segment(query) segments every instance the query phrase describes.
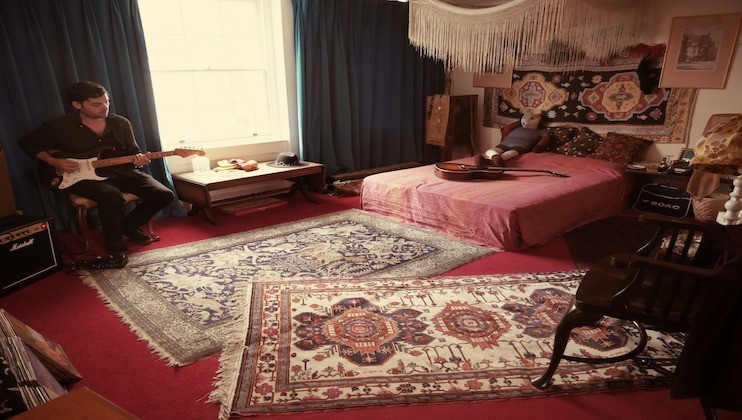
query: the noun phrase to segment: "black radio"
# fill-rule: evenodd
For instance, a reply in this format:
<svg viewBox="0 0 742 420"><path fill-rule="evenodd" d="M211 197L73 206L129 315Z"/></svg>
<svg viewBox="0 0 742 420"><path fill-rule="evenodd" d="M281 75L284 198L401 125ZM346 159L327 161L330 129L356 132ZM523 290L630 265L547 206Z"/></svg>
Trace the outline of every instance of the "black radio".
<svg viewBox="0 0 742 420"><path fill-rule="evenodd" d="M16 215L0 219L0 292L4 294L27 283L47 275L60 268L61 263L57 257L53 219Z"/></svg>

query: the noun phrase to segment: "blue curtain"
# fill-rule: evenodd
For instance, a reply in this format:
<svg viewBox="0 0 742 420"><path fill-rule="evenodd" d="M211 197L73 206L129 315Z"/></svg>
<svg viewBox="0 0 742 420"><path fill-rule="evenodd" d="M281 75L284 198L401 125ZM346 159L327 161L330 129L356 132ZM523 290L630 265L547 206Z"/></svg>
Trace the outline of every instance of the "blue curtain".
<svg viewBox="0 0 742 420"><path fill-rule="evenodd" d="M22 153L16 142L47 119L73 111L63 98L67 84L83 80L95 81L105 86L111 95L111 111L129 118L142 151L161 151L153 94L142 25L136 0L1 0L0 6L0 145L6 154L17 208L25 214L37 216L51 216L67 225L69 212L64 199L40 186L35 175L35 160ZM172 181L163 160L154 160L148 169L155 178L172 188ZM165 212L171 214L186 214L177 201Z"/></svg>
<svg viewBox="0 0 742 420"><path fill-rule="evenodd" d="M325 163L327 175L423 159L425 104L425 96L443 92L445 73L442 62L420 57L419 53L408 41L408 4L390 0L292 0L294 18L301 156L307 160Z"/></svg>

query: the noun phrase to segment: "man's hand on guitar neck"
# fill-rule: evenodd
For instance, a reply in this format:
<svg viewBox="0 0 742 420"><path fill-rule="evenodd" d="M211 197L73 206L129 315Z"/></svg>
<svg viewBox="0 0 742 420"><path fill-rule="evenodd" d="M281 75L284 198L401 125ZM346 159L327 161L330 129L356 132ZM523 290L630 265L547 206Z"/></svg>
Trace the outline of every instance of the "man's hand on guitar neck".
<svg viewBox="0 0 742 420"><path fill-rule="evenodd" d="M152 162L151 161L149 157L147 155L139 153L133 156L133 164L137 167L142 167L147 165Z"/></svg>

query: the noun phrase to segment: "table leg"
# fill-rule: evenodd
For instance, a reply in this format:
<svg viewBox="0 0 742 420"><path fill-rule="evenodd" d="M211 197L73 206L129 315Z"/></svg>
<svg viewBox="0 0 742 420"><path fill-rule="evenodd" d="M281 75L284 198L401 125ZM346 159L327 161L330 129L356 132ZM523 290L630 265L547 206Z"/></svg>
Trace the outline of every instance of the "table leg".
<svg viewBox="0 0 742 420"><path fill-rule="evenodd" d="M203 207L196 205L192 205L192 207L188 214L190 216L197 216L199 212L202 212L207 221L208 221L215 225L219 224L213 214L212 209Z"/></svg>
<svg viewBox="0 0 742 420"><path fill-rule="evenodd" d="M295 179L292 179L293 184L287 194L292 195L298 189L306 199L312 203L316 204L320 203L309 195L309 190L308 186L303 177Z"/></svg>
<svg viewBox="0 0 742 420"><path fill-rule="evenodd" d="M212 224L217 225L219 224L215 217L214 216L212 210L209 208L202 208L203 212L206 219L212 223Z"/></svg>

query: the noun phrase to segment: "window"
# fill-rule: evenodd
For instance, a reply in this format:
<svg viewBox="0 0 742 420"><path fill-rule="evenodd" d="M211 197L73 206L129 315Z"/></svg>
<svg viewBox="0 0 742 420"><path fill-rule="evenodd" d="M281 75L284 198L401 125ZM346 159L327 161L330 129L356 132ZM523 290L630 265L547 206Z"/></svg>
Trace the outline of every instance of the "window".
<svg viewBox="0 0 742 420"><path fill-rule="evenodd" d="M183 146L207 148L241 145L288 139L288 119L281 11L281 2L270 0L139 0L148 53L161 139L165 149Z"/></svg>

